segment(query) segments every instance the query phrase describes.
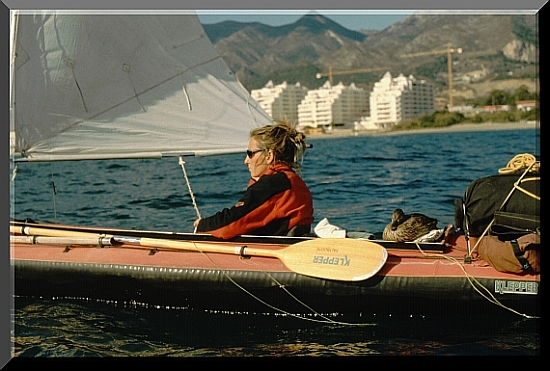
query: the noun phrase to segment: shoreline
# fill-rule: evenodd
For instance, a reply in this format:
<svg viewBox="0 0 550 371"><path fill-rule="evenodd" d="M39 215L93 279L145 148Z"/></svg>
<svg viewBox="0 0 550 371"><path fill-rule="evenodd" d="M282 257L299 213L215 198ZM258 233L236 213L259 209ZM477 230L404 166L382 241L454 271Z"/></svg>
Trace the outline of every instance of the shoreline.
<svg viewBox="0 0 550 371"><path fill-rule="evenodd" d="M464 123L452 125L447 127L425 128L411 129L395 131L386 131L370 130L354 131L351 129L336 129L332 132L319 134L306 134L307 139L332 138L352 137L361 136L377 136L384 135L389 136L393 135L414 134L437 133L460 132L489 131L517 130L530 129L539 129L541 123L530 121L528 122L494 123Z"/></svg>

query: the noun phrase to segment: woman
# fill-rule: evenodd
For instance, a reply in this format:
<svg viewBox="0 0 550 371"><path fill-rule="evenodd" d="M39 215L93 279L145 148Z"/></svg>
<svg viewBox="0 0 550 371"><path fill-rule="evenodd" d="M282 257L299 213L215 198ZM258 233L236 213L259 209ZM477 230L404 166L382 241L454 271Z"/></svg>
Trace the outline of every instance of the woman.
<svg viewBox="0 0 550 371"><path fill-rule="evenodd" d="M241 234L266 235L303 235L310 232L310 228L313 221L313 204L311 194L307 186L295 171L300 169L297 159L305 153L306 146L304 134L297 131L289 124L284 121L273 125L268 125L251 131L247 152L244 162L248 167L251 174L251 179L244 195L233 207L224 209L211 217L198 219L194 223L195 231L200 232L207 232L219 238L228 239Z"/></svg>

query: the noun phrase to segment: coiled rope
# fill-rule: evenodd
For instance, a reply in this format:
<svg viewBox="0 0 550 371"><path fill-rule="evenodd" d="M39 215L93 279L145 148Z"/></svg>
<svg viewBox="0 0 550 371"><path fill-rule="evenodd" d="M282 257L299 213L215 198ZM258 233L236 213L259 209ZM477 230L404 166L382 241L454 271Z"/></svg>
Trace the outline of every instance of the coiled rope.
<svg viewBox="0 0 550 371"><path fill-rule="evenodd" d="M534 155L527 153L519 154L512 158L505 167L499 169L498 172L500 174L512 174L519 173L530 167L530 172L535 173L540 173L540 162L537 162Z"/></svg>
<svg viewBox="0 0 550 371"><path fill-rule="evenodd" d="M512 160L510 160L506 168L499 169L499 174L506 174L506 171L513 171L510 169L517 169L515 171L523 171L523 173L514 184L512 189L499 208L498 211L500 211L508 201L516 189L535 199L540 201L540 196L534 194L520 187L520 183L527 181L540 180L540 177L524 178L529 172L534 172L532 169L536 167L537 174L540 170L540 161L536 161L533 155L527 154L516 155ZM469 256L476 250L482 239L488 232L494 223L495 221L494 216L489 224L478 239L472 250L469 249ZM511 174L512 172L507 173ZM502 170L507 169L509 170Z"/></svg>

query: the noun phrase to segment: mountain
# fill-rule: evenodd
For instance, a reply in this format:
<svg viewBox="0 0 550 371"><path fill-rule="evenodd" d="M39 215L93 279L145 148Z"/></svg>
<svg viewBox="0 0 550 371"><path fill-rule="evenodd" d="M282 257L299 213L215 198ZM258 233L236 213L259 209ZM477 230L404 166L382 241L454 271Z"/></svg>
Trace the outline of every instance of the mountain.
<svg viewBox="0 0 550 371"><path fill-rule="evenodd" d="M365 38L364 34L346 29L335 22L323 16L314 14L309 14L302 17L295 23L278 27L269 26L258 23L225 22L204 26L205 31L230 68L236 73L239 78L246 80L248 76L255 77L268 75L278 70L292 67L299 63L315 64L317 60L340 49L344 46L355 44L359 45Z"/></svg>
<svg viewBox="0 0 550 371"><path fill-rule="evenodd" d="M316 73L328 71L332 66L335 84L341 81L345 83L354 82L359 85L372 86L387 70L396 76L400 73L431 81L444 90L448 87L447 45L455 51L451 54L454 81L453 86L459 89L461 84L507 78L538 78L538 16L534 14L414 14L383 30L358 32L346 29L335 22L321 15L313 13L304 16L294 23L277 27L256 23L226 22L204 25L205 31L226 62L247 89L261 88L270 79L276 84L286 81L290 83L299 82L310 89L322 85L326 79L316 79ZM356 70L371 69L368 73L337 75L337 71Z"/></svg>

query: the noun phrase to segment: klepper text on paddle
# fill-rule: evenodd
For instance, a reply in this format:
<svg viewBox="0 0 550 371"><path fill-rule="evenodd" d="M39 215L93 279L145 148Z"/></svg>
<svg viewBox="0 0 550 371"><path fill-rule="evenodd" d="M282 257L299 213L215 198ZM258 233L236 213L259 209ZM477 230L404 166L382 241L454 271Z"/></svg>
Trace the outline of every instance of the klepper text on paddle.
<svg viewBox="0 0 550 371"><path fill-rule="evenodd" d="M336 265L349 266L350 262L350 260L347 256L343 257L332 257L315 255L313 258L313 263L317 264Z"/></svg>

